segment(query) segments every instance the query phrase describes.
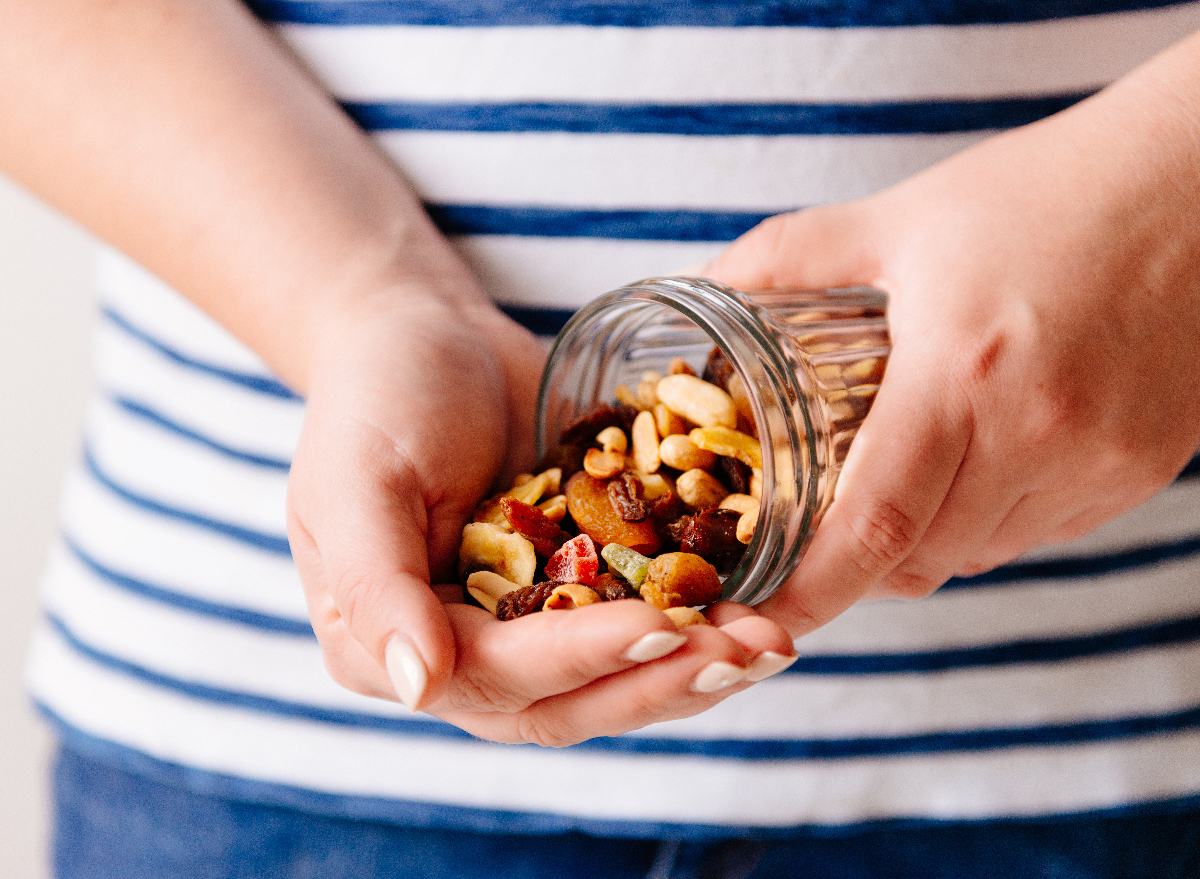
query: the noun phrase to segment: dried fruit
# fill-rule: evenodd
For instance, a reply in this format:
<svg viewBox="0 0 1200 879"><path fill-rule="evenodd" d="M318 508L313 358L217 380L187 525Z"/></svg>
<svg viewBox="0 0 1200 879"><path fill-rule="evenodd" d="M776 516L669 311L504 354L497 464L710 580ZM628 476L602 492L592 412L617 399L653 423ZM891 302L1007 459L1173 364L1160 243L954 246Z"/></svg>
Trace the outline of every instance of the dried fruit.
<svg viewBox="0 0 1200 879"><path fill-rule="evenodd" d="M612 543L605 546L601 552L603 558L611 570L618 574L634 587L640 587L645 579L651 558L619 544Z"/></svg>
<svg viewBox="0 0 1200 879"><path fill-rule="evenodd" d="M608 482L607 489L609 499L620 518L626 522L641 522L647 517L648 508L644 500L644 485L637 475L627 470L622 472Z"/></svg>
<svg viewBox="0 0 1200 879"><path fill-rule="evenodd" d="M606 482L582 472L571 477L565 488L568 511L579 530L588 535L598 544L619 543L648 555L656 552L661 545L662 539L651 521L627 522L620 518L609 499Z"/></svg>
<svg viewBox="0 0 1200 879"><path fill-rule="evenodd" d="M599 569L599 561L594 543L587 534L581 534L565 543L549 560L545 568L546 576L557 583L569 583L590 584L595 582Z"/></svg>
<svg viewBox="0 0 1200 879"><path fill-rule="evenodd" d="M531 542L521 535L494 524L473 522L465 525L459 555L460 576L464 577L478 570L489 570L520 586L531 585L537 565L535 550Z"/></svg>

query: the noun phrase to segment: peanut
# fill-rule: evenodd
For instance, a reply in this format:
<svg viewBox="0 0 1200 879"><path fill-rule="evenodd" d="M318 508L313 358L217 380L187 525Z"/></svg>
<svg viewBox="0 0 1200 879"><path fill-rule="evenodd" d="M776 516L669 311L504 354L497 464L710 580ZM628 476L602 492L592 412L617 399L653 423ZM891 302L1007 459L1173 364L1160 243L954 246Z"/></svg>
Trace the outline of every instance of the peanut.
<svg viewBox="0 0 1200 879"><path fill-rule="evenodd" d="M691 422L702 427L720 426L732 429L737 426L737 410L733 400L724 390L698 377L685 374L665 376L656 387L658 399L672 411Z"/></svg>
<svg viewBox="0 0 1200 879"><path fill-rule="evenodd" d="M736 536L739 542L745 544L749 544L756 529L760 510L760 505L756 502L752 507L744 511L738 521L736 529Z"/></svg>
<svg viewBox="0 0 1200 879"><path fill-rule="evenodd" d="M672 621L678 628L682 628L695 625L710 625L708 619L697 609L690 607L673 607L662 610Z"/></svg>
<svg viewBox="0 0 1200 879"><path fill-rule="evenodd" d="M650 474L658 470L661 462L659 454L659 440L654 418L650 412L644 411L638 414L634 420L632 427L632 443L633 449L632 456L637 470L642 473Z"/></svg>
<svg viewBox="0 0 1200 879"><path fill-rule="evenodd" d="M762 455L759 441L752 436L730 428L718 426L696 428L689 432L688 436L699 448L708 450L716 454L736 458L752 468L762 468Z"/></svg>
<svg viewBox="0 0 1200 879"><path fill-rule="evenodd" d="M690 507L701 510L716 506L729 492L720 481L705 470L694 468L680 475L676 481L676 490L680 499Z"/></svg>
<svg viewBox="0 0 1200 879"><path fill-rule="evenodd" d="M664 437L659 445L659 456L662 462L670 467L680 470L689 470L697 468L708 470L714 466L717 456L712 452L699 448L688 436L680 434L674 434Z"/></svg>

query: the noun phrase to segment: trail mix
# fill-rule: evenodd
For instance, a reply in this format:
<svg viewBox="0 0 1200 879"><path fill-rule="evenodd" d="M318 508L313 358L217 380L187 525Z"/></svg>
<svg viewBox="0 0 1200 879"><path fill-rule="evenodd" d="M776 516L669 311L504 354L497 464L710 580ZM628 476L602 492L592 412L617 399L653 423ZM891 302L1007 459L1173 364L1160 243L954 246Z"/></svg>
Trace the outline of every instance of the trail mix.
<svg viewBox="0 0 1200 879"><path fill-rule="evenodd" d="M482 502L463 531L458 571L470 597L504 621L544 610L569 609L603 601L641 599L665 611L681 626L707 622L698 609L721 599L722 578L738 564L757 524L762 477L762 459L749 401L737 375L719 350L713 350L700 377L684 360L673 361L666 376L647 371L636 388L618 387L615 403L598 405L568 428L540 465L538 473L519 476L508 491Z"/></svg>

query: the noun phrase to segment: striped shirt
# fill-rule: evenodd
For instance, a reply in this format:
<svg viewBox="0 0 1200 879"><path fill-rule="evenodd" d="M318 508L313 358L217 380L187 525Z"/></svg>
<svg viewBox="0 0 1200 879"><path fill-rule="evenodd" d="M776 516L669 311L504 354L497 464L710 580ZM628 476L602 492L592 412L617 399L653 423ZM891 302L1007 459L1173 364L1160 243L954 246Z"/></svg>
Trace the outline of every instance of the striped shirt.
<svg viewBox="0 0 1200 879"><path fill-rule="evenodd" d="M45 619L36 639L29 677L36 702L74 747L214 793L330 814L426 825L693 837L747 834L783 836L884 822L984 821L1007 816L1067 815L1200 803L1200 482L1190 470L1151 501L1071 545L1038 551L983 576L953 580L925 601L863 603L801 641L795 666L698 716L560 750L483 743L440 721L339 689L325 674L285 535L284 495L304 403L222 329L124 256L107 251L100 262L97 379L82 456L67 485L60 541L44 580ZM608 289L698 262L771 213L873 193L989 135L1071 105L1200 26L1200 2L965 0L769 0L254 0L250 3L405 171L433 216L502 307L543 334L552 334L575 306Z"/></svg>

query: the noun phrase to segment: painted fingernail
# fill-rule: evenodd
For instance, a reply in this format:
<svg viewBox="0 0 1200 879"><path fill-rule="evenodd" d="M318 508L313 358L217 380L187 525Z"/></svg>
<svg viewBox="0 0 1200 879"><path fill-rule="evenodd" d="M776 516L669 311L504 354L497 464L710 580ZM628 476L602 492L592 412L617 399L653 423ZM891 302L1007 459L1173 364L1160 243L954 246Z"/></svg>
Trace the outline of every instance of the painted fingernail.
<svg viewBox="0 0 1200 879"><path fill-rule="evenodd" d="M784 655L771 651L764 651L755 658L748 668L744 679L753 682L757 682L777 674L792 665L798 658L798 654Z"/></svg>
<svg viewBox="0 0 1200 879"><path fill-rule="evenodd" d="M712 693L730 686L744 680L746 669L727 662L718 661L709 664L696 675L691 684L691 688L694 692L705 693Z"/></svg>
<svg viewBox="0 0 1200 879"><path fill-rule="evenodd" d="M668 655L686 642L686 636L679 632L657 631L646 634L632 645L622 654L622 658L628 661L639 663L650 661Z"/></svg>
<svg viewBox="0 0 1200 879"><path fill-rule="evenodd" d="M411 710L416 710L428 681L428 671L420 655L409 641L398 634L392 638L385 647L385 661L386 669L396 694L402 703Z"/></svg>

